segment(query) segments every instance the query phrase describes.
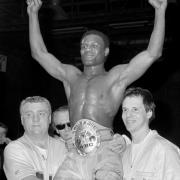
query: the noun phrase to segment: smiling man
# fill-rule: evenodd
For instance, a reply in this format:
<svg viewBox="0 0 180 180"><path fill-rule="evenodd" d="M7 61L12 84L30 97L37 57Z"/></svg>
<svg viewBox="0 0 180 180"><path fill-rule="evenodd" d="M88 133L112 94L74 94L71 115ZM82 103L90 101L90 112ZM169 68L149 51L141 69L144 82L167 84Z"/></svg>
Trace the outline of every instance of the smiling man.
<svg viewBox="0 0 180 180"><path fill-rule="evenodd" d="M6 176L8 180L52 180L60 164L64 161L66 154L67 150L63 141L57 140L53 138L48 135L48 131L49 125L51 121L51 107L49 102L46 98L38 96L32 96L34 97L29 97L22 101L20 107L21 122L24 128L24 135L18 139L9 143L6 147L4 153L4 169Z"/></svg>
<svg viewBox="0 0 180 180"><path fill-rule="evenodd" d="M126 128L130 132L132 139L132 143L128 145L123 155L122 161L123 163L124 180L138 180L142 179L144 180L148 179L157 180L180 180L180 149L175 145L166 139L159 135L157 131L149 129L150 122L154 119L155 115L155 106L152 94L148 90L137 87L138 88L131 88L126 91L124 97L122 104L122 118Z"/></svg>
<svg viewBox="0 0 180 180"><path fill-rule="evenodd" d="M81 59L84 67L82 72L77 67L63 63L48 51L43 40L40 30L38 18L38 12L42 4L41 0L27 0L28 5L27 10L29 17L29 29L30 45L33 58L38 61L43 68L52 76L62 82L64 86L70 113L70 118L75 146L77 152L71 153L69 155L56 175L56 180L63 179L82 179L91 180L95 178L99 180L111 180L122 179L122 166L121 159L118 153L114 153L108 149L113 138L113 120L119 108L126 87L142 76L149 67L161 56L163 46L165 30L165 13L167 5L167 0L149 0L149 3L155 8L155 19L154 28L147 48L134 57L128 64L123 64L115 66L109 71L105 70L104 65L109 53L109 41L106 35L96 30L88 31L84 34L81 40L81 50L80 48Z"/></svg>

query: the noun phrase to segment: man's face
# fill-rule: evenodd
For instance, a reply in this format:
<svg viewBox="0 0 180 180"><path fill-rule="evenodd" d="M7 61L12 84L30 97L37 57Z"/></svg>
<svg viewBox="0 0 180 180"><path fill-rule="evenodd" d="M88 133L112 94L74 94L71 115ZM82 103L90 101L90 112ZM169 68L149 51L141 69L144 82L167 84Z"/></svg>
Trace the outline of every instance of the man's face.
<svg viewBox="0 0 180 180"><path fill-rule="evenodd" d="M50 122L50 113L47 104L43 102L40 102L36 103L26 103L22 108L21 121L25 131L25 133L29 135L30 136L43 136L47 134L48 134L48 130Z"/></svg>
<svg viewBox="0 0 180 180"><path fill-rule="evenodd" d="M6 136L6 129L5 129L2 127L0 127L0 144L4 144Z"/></svg>
<svg viewBox="0 0 180 180"><path fill-rule="evenodd" d="M130 97L126 97L123 102L122 105L122 118L127 130L131 133L135 133L140 131L144 129L147 129L149 125L149 118L151 117L152 113L150 112L146 112L143 102L143 101L141 96L134 96Z"/></svg>
<svg viewBox="0 0 180 180"><path fill-rule="evenodd" d="M69 112L67 111L57 111L54 115L53 120L55 127L56 131L63 139L63 140L67 141L66 140L72 137L72 133L70 125L69 114Z"/></svg>
<svg viewBox="0 0 180 180"><path fill-rule="evenodd" d="M101 64L105 62L105 59L109 52L109 48L105 48L104 42L102 38L100 36L91 34L84 37L81 42L81 50L80 50L82 61L85 66L89 66Z"/></svg>

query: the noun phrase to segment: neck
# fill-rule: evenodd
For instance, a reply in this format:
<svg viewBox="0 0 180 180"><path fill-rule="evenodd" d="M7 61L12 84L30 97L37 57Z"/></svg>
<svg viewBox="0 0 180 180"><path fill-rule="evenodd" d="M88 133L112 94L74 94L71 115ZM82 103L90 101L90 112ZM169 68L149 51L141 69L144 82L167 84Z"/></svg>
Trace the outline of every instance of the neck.
<svg viewBox="0 0 180 180"><path fill-rule="evenodd" d="M142 130L131 134L132 138L132 142L136 144L141 143L145 138L149 132L150 130L151 129L147 128Z"/></svg>
<svg viewBox="0 0 180 180"><path fill-rule="evenodd" d="M101 65L91 66L84 66L84 73L86 76L87 77L91 78L98 75L103 75L105 73L104 64L99 64Z"/></svg>
<svg viewBox="0 0 180 180"><path fill-rule="evenodd" d="M47 149L48 145L48 143L49 137L47 133L46 135L40 136L33 136L27 135L28 137L33 143L34 144L42 148Z"/></svg>

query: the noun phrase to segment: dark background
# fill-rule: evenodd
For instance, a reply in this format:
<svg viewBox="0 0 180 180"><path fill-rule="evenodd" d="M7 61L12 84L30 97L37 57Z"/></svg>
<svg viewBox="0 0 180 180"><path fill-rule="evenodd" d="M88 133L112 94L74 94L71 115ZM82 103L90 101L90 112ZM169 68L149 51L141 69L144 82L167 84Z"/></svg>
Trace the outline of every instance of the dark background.
<svg viewBox="0 0 180 180"><path fill-rule="evenodd" d="M106 63L106 69L108 70L115 65L122 63L126 63L139 52L146 48L153 27L154 9L144 0L136 0L135 2L131 0L80 0L45 0L39 15L42 33L46 44L50 52L51 52L64 63L72 64L82 69L79 51L79 44L81 36L87 29L95 28L102 31L108 35L111 41L109 58ZM53 110L67 102L62 83L53 78L45 72L43 68L31 57L30 52L28 36L28 21L25 2L20 0L0 0L0 48L1 66L0 79L0 120L9 126L9 130L8 135L11 139L15 139L23 133L19 115L19 105L22 99L28 96L36 95L40 95L48 98L52 105ZM178 9L179 5L177 1L169 1L166 16L166 37L162 57L155 63L150 68L141 78L132 84L132 86L140 86L148 89L153 93L156 105L156 119L152 122L151 127L157 129L159 133L180 146L180 90L179 43L178 39L179 31L178 26L179 22ZM127 133L121 119L121 107L114 121L114 132ZM7 64L5 70L2 70L2 57L7 59Z"/></svg>

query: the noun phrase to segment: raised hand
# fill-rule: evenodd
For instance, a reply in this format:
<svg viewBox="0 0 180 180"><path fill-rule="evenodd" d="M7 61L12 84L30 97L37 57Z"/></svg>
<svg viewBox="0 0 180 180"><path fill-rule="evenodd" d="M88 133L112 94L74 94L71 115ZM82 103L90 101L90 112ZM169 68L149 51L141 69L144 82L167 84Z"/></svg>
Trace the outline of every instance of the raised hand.
<svg viewBox="0 0 180 180"><path fill-rule="evenodd" d="M167 6L167 0L149 0L149 3L157 10L161 10L159 9L165 10Z"/></svg>
<svg viewBox="0 0 180 180"><path fill-rule="evenodd" d="M27 7L27 12L29 15L34 13L38 13L39 10L42 5L42 1L40 0L27 0L26 2L28 6Z"/></svg>

